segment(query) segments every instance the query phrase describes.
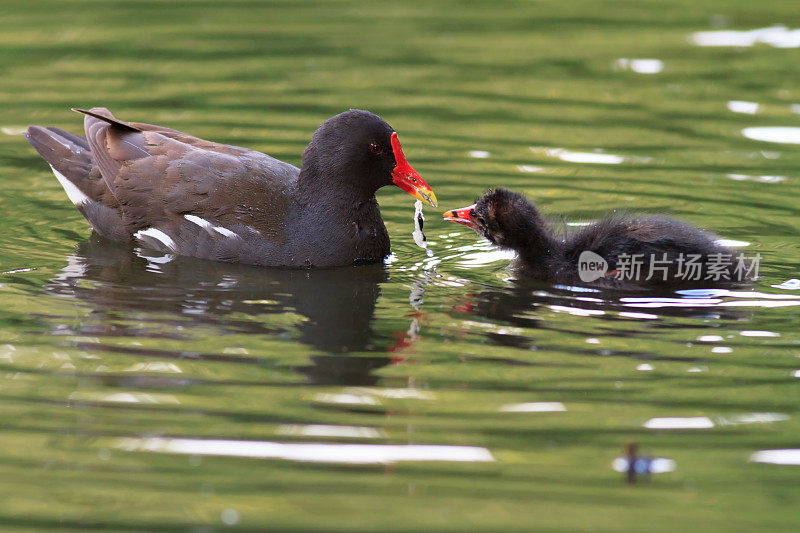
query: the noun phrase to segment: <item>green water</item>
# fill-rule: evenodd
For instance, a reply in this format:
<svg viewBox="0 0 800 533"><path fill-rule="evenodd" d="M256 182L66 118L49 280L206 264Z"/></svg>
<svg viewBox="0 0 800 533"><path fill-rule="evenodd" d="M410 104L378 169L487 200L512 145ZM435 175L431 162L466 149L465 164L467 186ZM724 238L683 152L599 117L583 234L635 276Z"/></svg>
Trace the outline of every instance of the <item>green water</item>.
<svg viewBox="0 0 800 533"><path fill-rule="evenodd" d="M800 152L797 145L753 140L742 133L750 127L800 127L800 50L761 43L751 47L702 47L689 40L692 32L800 25L797 1L627 2L21 2L4 0L0 8L0 395L0 522L4 528L151 531L247 529L372 531L577 530L795 531L800 523L800 467L752 462L757 450L800 448L798 289L773 287L800 276ZM467 229L438 222L439 210L427 210L431 258L412 243L412 200L399 191L383 189L378 196L395 252L388 264L310 273L273 271L183 259L161 264L94 238L46 166L18 132L31 123L80 131L81 120L69 107L107 106L122 119L161 124L225 143L248 146L296 164L315 127L329 116L351 107L371 109L399 131L407 158L435 190L443 209L466 205L489 186L504 185L527 193L547 212L585 221L613 208L666 213L713 230L761 255L761 281L739 293L635 294L587 293L564 287L518 285L504 269L507 263ZM646 454L675 460L675 470L629 486L610 465L631 441ZM446 456L411 461L387 460L390 445L443 445ZM651 429L649 419L693 416L705 429ZM374 445L355 452L362 465L340 456L342 443ZM526 402L543 412L507 412Z"/></svg>

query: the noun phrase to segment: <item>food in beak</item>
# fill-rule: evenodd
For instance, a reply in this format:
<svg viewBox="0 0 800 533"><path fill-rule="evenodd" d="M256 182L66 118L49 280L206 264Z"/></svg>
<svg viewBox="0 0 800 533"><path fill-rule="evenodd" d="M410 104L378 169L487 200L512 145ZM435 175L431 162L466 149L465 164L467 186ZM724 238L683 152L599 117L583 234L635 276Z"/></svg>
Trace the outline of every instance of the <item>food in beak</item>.
<svg viewBox="0 0 800 533"><path fill-rule="evenodd" d="M427 240L425 235L423 232L424 220L424 216L422 211L423 203L420 199L415 202L414 225L414 230L412 234L415 243L421 248L425 249L428 253L430 257L432 253L427 247Z"/></svg>

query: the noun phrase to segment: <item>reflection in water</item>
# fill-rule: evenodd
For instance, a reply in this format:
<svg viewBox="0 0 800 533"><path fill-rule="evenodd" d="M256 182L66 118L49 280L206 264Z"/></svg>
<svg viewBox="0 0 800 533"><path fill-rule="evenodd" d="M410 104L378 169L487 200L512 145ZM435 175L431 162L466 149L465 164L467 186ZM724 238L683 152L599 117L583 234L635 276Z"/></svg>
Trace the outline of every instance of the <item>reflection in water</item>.
<svg viewBox="0 0 800 533"><path fill-rule="evenodd" d="M211 455L245 457L299 461L364 464L377 463L390 463L403 461L494 462L494 458L487 448L468 446L423 445L396 445L317 443L294 443L255 441L186 439L152 438L125 438L118 441L115 447L130 451L141 451L198 455Z"/></svg>
<svg viewBox="0 0 800 533"><path fill-rule="evenodd" d="M553 320L554 315L569 315L603 323L596 326L613 332L613 337L640 337L643 333L642 328L626 325L632 321L645 321L652 324L646 331L671 329L667 322L673 319L709 321L732 320L743 321L753 313L729 304L728 298L736 297L755 306L769 306L777 300L760 299L764 294L727 291L716 298L695 298L696 294L686 295L648 292L649 296L630 296L630 292L607 290L586 293L580 288L558 287L519 280L514 286L497 288L489 287L466 295L464 300L454 306L454 312L480 317L480 321L462 321L463 326L478 332L485 337L490 345L515 347L527 350L559 350L575 354L625 357L646 362L635 367L640 371L653 371L652 361L704 361L706 356L675 355L652 347L647 343L610 347L601 342L595 334L587 334L582 347L576 347L573 336L582 330L563 326L563 320ZM631 307L657 309L657 314L632 311ZM706 342L721 341L722 337L709 336L697 339ZM800 304L800 300L791 296L785 303ZM750 294L753 299L745 299L744 294ZM521 364L517 361L506 361L510 364Z"/></svg>
<svg viewBox="0 0 800 533"><path fill-rule="evenodd" d="M90 241L79 244L77 253L67 259L68 264L47 286L47 292L76 298L90 306L93 312L85 317L75 327L73 318L56 326L58 333L89 336L179 337L188 317L191 326L210 325L232 333L291 336L300 342L332 355L311 356L311 365L297 368L315 383L369 385L375 382L372 371L391 362L387 357L350 357L343 355L354 351L386 351L391 339L379 339L372 327L375 305L380 293L380 284L389 278L383 264L365 265L354 268L305 271L268 269L178 257L150 257L132 254L127 247L103 240L93 235ZM126 315L142 312L160 315L153 325L171 324L177 326L164 333L141 318L132 323L124 321ZM249 360L244 356L226 355L226 360Z"/></svg>
<svg viewBox="0 0 800 533"><path fill-rule="evenodd" d="M770 301L780 301L787 305L800 305L800 299L794 296L738 291L702 292L713 297L699 298L697 292L685 291L659 293L647 292L648 296L630 296L631 293L611 290L593 291L590 298L581 287L556 287L521 281L517 285L507 288L487 288L477 293L468 295L468 299L459 306L458 310L521 327L536 327L541 321L533 316L533 312L545 309L554 312L586 317L612 315L632 319L653 320L666 316L693 318L708 318L707 307L715 307L715 318L744 318L743 312L728 307L743 307L748 303L754 306L770 306ZM659 309L659 315L649 313L631 312L629 307L637 307Z"/></svg>

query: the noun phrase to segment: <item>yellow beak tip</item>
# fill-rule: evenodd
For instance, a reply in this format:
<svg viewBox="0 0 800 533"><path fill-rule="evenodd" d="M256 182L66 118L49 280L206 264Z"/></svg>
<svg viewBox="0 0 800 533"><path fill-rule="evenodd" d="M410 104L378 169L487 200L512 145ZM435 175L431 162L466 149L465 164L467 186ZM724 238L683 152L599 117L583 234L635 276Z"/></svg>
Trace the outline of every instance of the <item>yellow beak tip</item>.
<svg viewBox="0 0 800 533"><path fill-rule="evenodd" d="M432 190L430 191L425 191L417 190L413 196L419 200L429 204L432 207L437 207L438 205L437 199L435 195Z"/></svg>

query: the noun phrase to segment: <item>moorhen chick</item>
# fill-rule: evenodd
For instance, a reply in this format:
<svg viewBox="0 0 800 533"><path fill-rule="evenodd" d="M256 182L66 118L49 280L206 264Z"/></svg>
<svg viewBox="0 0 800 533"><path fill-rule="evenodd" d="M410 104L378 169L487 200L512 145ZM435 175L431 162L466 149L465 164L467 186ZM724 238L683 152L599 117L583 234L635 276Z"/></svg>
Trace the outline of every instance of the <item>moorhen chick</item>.
<svg viewBox="0 0 800 533"><path fill-rule="evenodd" d="M444 213L444 219L468 226L497 246L515 251L517 255L514 265L515 272L522 277L551 282L572 284L589 283L602 286L619 287L665 286L678 284L707 286L747 280L752 274L753 264L719 243L716 236L677 220L662 216L610 214L598 221L574 231L558 233L547 224L535 206L522 195L501 188L487 192L473 205Z"/></svg>
<svg viewBox="0 0 800 533"><path fill-rule="evenodd" d="M436 207L436 198L429 186L407 162L395 132L383 119L365 110L349 110L327 120L317 129L304 152L301 169L254 150L212 142L161 126L117 120L105 107L76 111L85 114L85 138L57 128L28 127L26 138L49 164L72 202L101 236L118 241L135 243L163 252L221 261L294 268L330 267L380 261L390 253L390 242L374 192L393 183L416 198Z"/></svg>

